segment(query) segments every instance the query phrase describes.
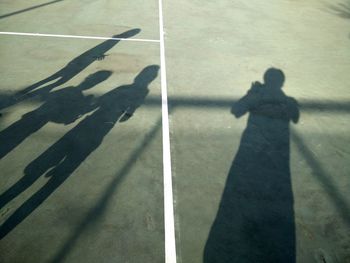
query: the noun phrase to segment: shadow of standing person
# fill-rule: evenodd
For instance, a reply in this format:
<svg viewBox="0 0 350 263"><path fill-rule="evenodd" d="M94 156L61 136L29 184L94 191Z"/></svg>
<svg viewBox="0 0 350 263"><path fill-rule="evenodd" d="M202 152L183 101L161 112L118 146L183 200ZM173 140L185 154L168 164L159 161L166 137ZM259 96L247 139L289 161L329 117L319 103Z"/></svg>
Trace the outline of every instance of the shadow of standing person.
<svg viewBox="0 0 350 263"><path fill-rule="evenodd" d="M60 70L48 77L18 92L12 97L0 103L0 109L6 108L19 102L23 100L37 95L44 96L48 94L51 90L65 83L77 75L95 61L104 59L106 55L105 53L115 46L121 40L109 39L94 47L88 50L82 54L72 60L64 67ZM140 32L140 29L133 29L117 35L112 36L112 38L129 38L134 36ZM53 81L55 82L48 84Z"/></svg>
<svg viewBox="0 0 350 263"><path fill-rule="evenodd" d="M49 122L61 123L66 125L72 123L82 115L92 110L92 106L93 100L92 95L88 96L84 96L83 91L91 88L105 80L111 75L111 71L99 71L89 76L79 85L75 87L67 87L50 93L46 98L46 102L35 110L23 115L21 119L11 125L7 128L0 132L0 139L1 143L0 148L0 159L5 156L33 133L37 131ZM0 201L0 208L2 207Z"/></svg>
<svg viewBox="0 0 350 263"><path fill-rule="evenodd" d="M45 177L50 177L47 183L42 187L17 209L0 227L0 238L2 238L14 228L51 195L79 166L102 142L104 138L115 125L118 122L123 122L128 120L133 114L137 108L141 106L149 91L148 86L158 75L159 66L153 65L143 69L134 80L133 84L118 87L110 91L98 98L96 105L97 110L92 114L83 119L82 121L25 168L24 177L18 182L21 192L28 188L37 178L46 173ZM21 194L18 190L15 194Z"/></svg>
<svg viewBox="0 0 350 263"><path fill-rule="evenodd" d="M264 73L264 84L257 82L253 83L247 94L232 107L232 113L238 118L249 112L248 124L242 136L239 149L232 163L227 179L225 187L216 217L209 234L204 253L204 263L226 262L253 263L295 263L295 229L294 220L293 197L290 174L289 121L297 123L299 118L299 110L296 100L285 95L282 89L285 78L282 70L271 68Z"/></svg>

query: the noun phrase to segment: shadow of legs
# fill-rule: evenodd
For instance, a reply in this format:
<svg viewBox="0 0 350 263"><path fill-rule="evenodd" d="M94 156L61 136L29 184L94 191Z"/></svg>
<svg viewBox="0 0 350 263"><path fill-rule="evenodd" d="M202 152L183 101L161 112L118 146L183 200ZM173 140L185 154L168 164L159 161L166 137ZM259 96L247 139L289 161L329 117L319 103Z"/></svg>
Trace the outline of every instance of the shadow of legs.
<svg viewBox="0 0 350 263"><path fill-rule="evenodd" d="M6 191L2 194L0 196L0 209L23 192L29 187L39 178L41 174L39 173L35 173L33 174L27 174L25 175L17 182Z"/></svg>
<svg viewBox="0 0 350 263"><path fill-rule="evenodd" d="M19 224L39 206L64 182L68 175L64 175L60 176L55 176L49 180L46 184L33 195L15 211L15 213L10 216L6 221L0 228L0 240L4 237Z"/></svg>
<svg viewBox="0 0 350 263"><path fill-rule="evenodd" d="M48 170L58 164L65 156L63 151L59 149L58 145L54 145L49 148L46 152L41 155L26 167L24 172L25 174L24 176L0 196L0 208L4 207L8 203L19 195L29 187L42 175Z"/></svg>

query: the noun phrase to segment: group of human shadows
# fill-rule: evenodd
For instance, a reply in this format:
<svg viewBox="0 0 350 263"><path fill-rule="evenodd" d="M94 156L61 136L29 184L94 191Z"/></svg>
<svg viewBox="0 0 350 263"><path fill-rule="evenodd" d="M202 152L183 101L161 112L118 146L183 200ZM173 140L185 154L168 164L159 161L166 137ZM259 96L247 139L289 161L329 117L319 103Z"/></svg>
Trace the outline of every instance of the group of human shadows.
<svg viewBox="0 0 350 263"><path fill-rule="evenodd" d="M158 76L159 66L151 65L144 68L135 78L132 84L117 87L98 97L91 95L84 95L84 91L92 88L109 78L113 72L104 70L98 71L85 78L79 85L54 89L70 80L95 61L104 59L106 52L120 41L114 39L110 39L77 56L63 68L49 77L23 89L1 104L1 109L27 99L36 97L44 102L38 108L25 114L18 120L0 132L0 159L5 156L27 138L50 122L66 125L76 122L78 123L57 141L25 167L23 177L0 195L0 209L2 208L32 185L39 177L44 175L50 179L15 211L0 227L0 238L4 237L20 223L55 191L102 142L104 138L118 122L126 122L143 103L149 91L148 86ZM128 38L137 34L141 30L133 29L118 35L113 36L113 38Z"/></svg>
<svg viewBox="0 0 350 263"><path fill-rule="evenodd" d="M296 100L285 95L282 89L285 79L284 72L275 68L269 68L264 75L264 83L254 82L246 95L234 104L230 112L237 118L249 113L247 126L242 136L240 145L229 172L217 214L210 231L203 255L204 263L229 262L264 262L269 263L276 262L291 263L295 262L295 232L293 202L289 162L289 122L298 123L299 111ZM16 210L0 227L0 237L3 238L53 193L101 143L110 130L119 122L127 121L143 102L149 91L148 86L157 76L159 67L155 65L148 66L137 75L132 84L118 87L97 98L84 95L84 90L90 89L105 80L111 75L111 71L99 71L87 77L82 83L75 87L67 87L52 91L75 76L96 60L103 59L106 54L119 40L107 40L77 57L55 74L24 89L2 105L2 108L35 96L39 97L45 102L35 110L23 115L21 119L0 132L0 159L6 155L28 137L49 122L67 125L76 121L83 115L90 113L75 126L24 169L24 176L7 190L0 195L0 209L33 184L43 174L51 179ZM133 29L113 38L128 38L138 33L139 29Z"/></svg>

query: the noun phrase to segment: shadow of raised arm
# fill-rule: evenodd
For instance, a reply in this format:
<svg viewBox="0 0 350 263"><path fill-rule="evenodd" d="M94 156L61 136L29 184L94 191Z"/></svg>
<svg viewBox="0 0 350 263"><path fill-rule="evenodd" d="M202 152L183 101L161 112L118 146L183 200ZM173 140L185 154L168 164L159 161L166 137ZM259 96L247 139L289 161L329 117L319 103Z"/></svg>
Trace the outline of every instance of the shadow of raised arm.
<svg viewBox="0 0 350 263"><path fill-rule="evenodd" d="M262 85L260 82L253 82L250 89L245 96L244 96L233 105L231 109L231 113L237 118L241 117L251 110L259 101L259 90Z"/></svg>

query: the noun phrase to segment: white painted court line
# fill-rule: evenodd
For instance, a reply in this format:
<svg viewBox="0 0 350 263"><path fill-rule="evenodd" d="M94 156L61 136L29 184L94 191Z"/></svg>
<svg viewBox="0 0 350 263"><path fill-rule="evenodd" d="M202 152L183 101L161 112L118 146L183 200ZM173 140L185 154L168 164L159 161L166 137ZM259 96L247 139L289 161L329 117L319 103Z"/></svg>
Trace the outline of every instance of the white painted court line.
<svg viewBox="0 0 350 263"><path fill-rule="evenodd" d="M39 37L73 38L78 39L89 39L108 40L131 41L160 43L160 58L161 82L162 104L162 120L163 154L163 169L164 191L164 213L165 235L165 263L176 263L175 223L174 216L173 194L172 183L171 161L170 148L170 143L169 116L168 109L167 88L166 71L164 37L164 30L162 6L162 0L159 0L159 18L160 40L145 39L125 38L98 37L94 36L61 35L55 34L30 33L16 32L0 32L0 35L30 36Z"/></svg>
<svg viewBox="0 0 350 263"><path fill-rule="evenodd" d="M161 40L146 39L126 38L121 38L105 37L89 36L69 35L50 34L34 33L13 32L12 32L0 32L0 35L6 35L25 36L43 37L47 37L66 38L85 39L89 39L108 40L129 41L144 42L152 42L159 43L160 41Z"/></svg>
<svg viewBox="0 0 350 263"><path fill-rule="evenodd" d="M166 67L165 60L164 30L163 17L163 11L162 0L159 0L159 16L160 38L160 46L161 78L162 107L162 124L163 146L163 169L164 191L164 206L165 250L165 263L176 263L176 254L175 231L174 209L173 202L173 197L172 178L170 146L169 123L168 103L167 92Z"/></svg>

